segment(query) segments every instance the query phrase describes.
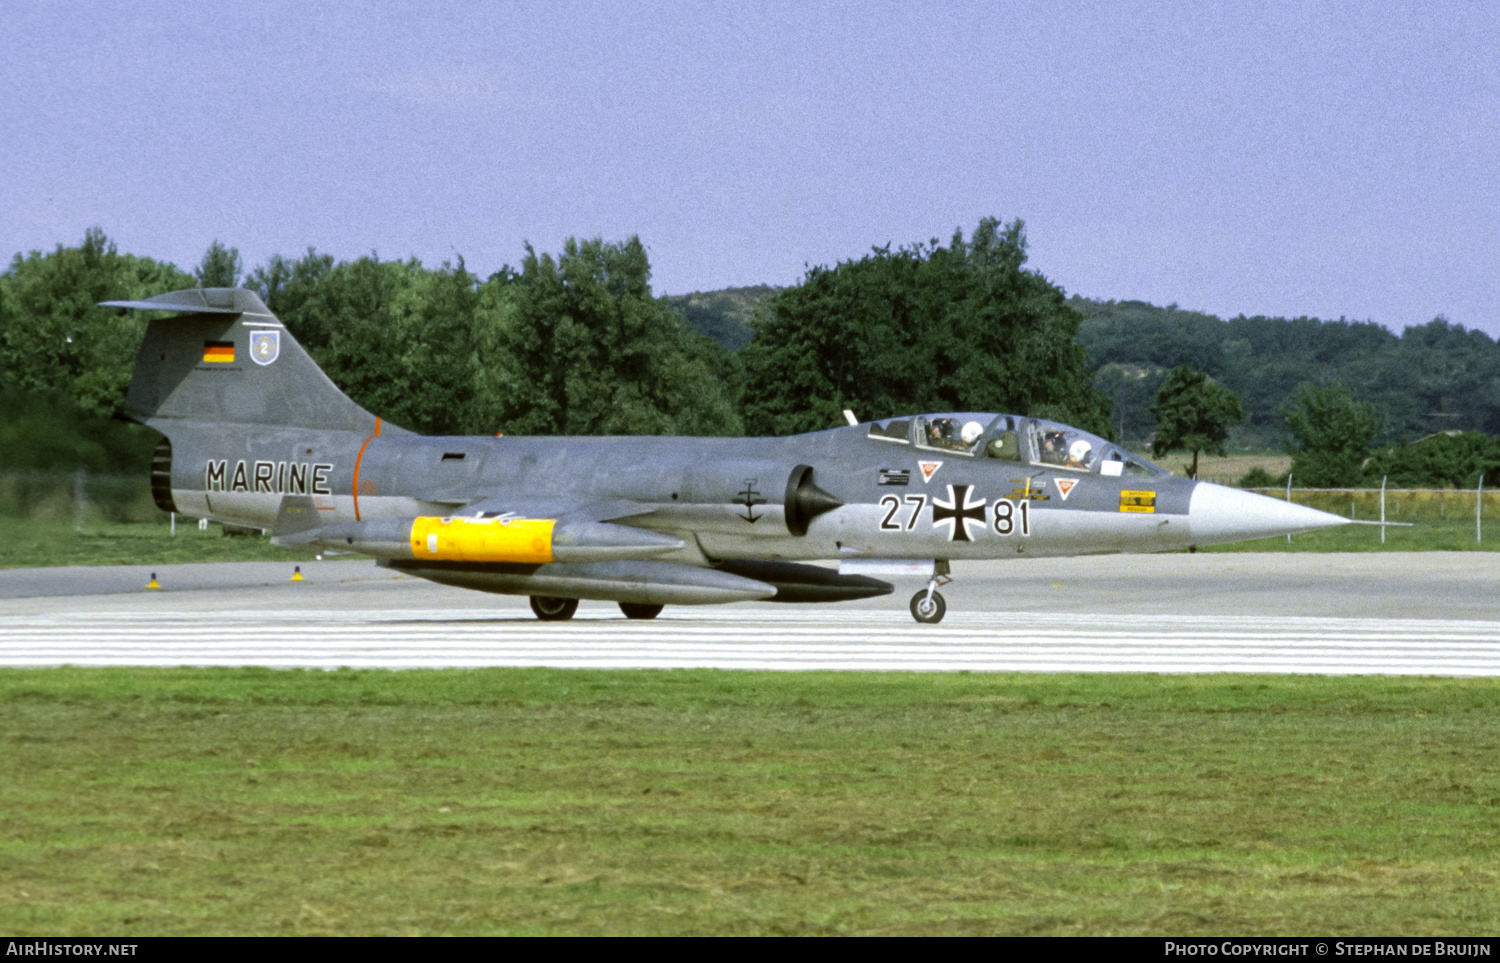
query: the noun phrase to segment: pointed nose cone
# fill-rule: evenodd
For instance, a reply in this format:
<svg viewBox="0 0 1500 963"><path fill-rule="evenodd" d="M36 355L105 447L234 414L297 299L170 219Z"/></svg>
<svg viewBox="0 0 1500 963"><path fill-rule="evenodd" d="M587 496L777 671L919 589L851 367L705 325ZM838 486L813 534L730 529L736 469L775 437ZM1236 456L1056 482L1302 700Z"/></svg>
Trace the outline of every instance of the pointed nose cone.
<svg viewBox="0 0 1500 963"><path fill-rule="evenodd" d="M1349 520L1336 515L1250 492L1200 481L1194 487L1189 506L1189 524L1192 537L1196 544L1221 543L1299 533L1347 524Z"/></svg>

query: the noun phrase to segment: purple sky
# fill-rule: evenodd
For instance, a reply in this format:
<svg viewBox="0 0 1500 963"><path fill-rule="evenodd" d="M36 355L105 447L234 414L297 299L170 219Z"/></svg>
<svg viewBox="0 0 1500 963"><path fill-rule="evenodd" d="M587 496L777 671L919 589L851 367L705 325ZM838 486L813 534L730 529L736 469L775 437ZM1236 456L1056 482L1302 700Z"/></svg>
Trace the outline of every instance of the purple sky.
<svg viewBox="0 0 1500 963"><path fill-rule="evenodd" d="M213 238L239 248L248 266L313 246L345 259L369 252L436 263L459 254L481 276L521 259L524 241L555 252L567 236L641 237L650 252L658 294L799 280L805 267L863 255L871 246L947 237L989 215L1027 221L1032 265L1072 294L1156 302L1212 312L1373 319L1396 329L1437 316L1500 335L1500 5L1485 2L1056 4L982 3L385 4L67 3L7 0L0 24L0 255L76 243L97 223L126 251L193 267Z"/></svg>

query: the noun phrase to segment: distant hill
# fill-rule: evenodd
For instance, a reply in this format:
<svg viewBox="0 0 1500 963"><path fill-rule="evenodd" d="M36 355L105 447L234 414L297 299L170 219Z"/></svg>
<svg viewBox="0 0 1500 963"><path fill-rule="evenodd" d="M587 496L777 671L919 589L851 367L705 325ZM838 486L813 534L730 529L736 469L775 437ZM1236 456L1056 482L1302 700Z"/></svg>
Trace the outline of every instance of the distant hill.
<svg viewBox="0 0 1500 963"><path fill-rule="evenodd" d="M767 285L757 285L666 297L669 303L683 312L689 322L698 332L715 340L733 352L747 345L754 334L751 325L757 309L762 303L780 292L783 288Z"/></svg>
<svg viewBox="0 0 1500 963"><path fill-rule="evenodd" d="M1273 448L1285 443L1285 409L1295 403L1298 385L1343 383L1357 400L1373 402L1386 420L1386 439L1393 442L1447 430L1473 430L1500 434L1500 347L1482 331L1468 330L1439 318L1396 334L1376 323L1308 318L1237 317L1230 319L1137 301L1100 301L1074 297L1068 302L1083 315L1077 340L1088 351L1097 386L1111 398L1127 444L1143 439L1155 424L1147 411L1166 372L1176 365L1187 365L1208 374L1242 397L1246 422L1231 435L1232 447Z"/></svg>

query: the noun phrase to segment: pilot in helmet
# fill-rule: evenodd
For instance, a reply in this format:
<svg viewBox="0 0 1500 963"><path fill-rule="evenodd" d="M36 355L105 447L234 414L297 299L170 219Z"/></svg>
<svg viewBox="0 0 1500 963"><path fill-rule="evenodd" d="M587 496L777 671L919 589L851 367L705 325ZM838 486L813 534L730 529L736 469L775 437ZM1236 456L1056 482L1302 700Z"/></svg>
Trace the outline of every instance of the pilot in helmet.
<svg viewBox="0 0 1500 963"><path fill-rule="evenodd" d="M979 439L983 433L983 426L976 421L969 421L961 428L960 438L965 448L971 448Z"/></svg>
<svg viewBox="0 0 1500 963"><path fill-rule="evenodd" d="M1074 441L1068 449L1069 464L1078 467L1087 467L1091 453L1091 444L1086 440L1081 438Z"/></svg>

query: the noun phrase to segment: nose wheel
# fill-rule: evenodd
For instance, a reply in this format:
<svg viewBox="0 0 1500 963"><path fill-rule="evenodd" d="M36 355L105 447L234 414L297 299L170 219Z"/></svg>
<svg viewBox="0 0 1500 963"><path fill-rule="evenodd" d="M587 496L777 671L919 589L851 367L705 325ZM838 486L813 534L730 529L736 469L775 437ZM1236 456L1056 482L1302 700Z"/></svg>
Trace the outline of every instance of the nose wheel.
<svg viewBox="0 0 1500 963"><path fill-rule="evenodd" d="M942 620L946 611L946 604L943 596L937 591L929 591L924 589L913 596L910 603L910 611L917 622L927 624L936 624Z"/></svg>
<svg viewBox="0 0 1500 963"><path fill-rule="evenodd" d="M953 580L945 574L947 570L945 562L934 573L924 589L913 596L910 603L911 614L917 622L925 624L937 624L942 620L946 612L945 598L936 590L939 586L948 584Z"/></svg>

